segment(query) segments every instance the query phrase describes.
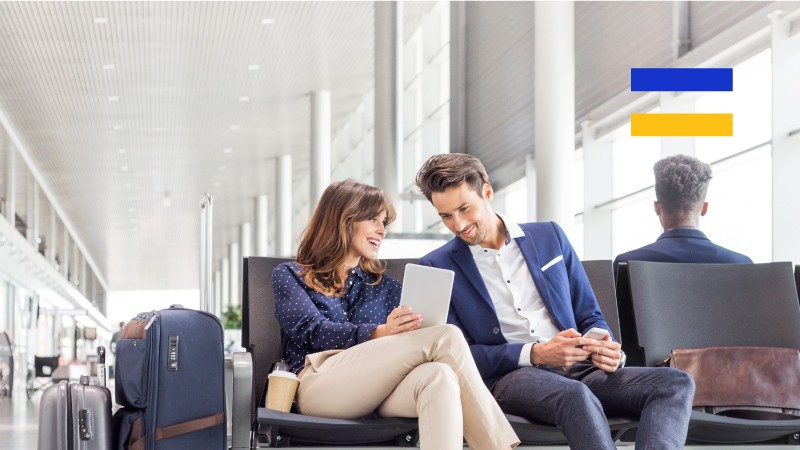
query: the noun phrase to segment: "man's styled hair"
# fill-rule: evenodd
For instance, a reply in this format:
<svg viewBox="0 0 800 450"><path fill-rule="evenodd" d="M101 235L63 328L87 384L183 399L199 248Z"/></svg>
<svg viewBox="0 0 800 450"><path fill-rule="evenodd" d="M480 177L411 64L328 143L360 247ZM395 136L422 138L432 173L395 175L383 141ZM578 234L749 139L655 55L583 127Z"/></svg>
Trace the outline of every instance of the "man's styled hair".
<svg viewBox="0 0 800 450"><path fill-rule="evenodd" d="M297 255L296 261L304 269L303 278L308 286L326 295L338 295L344 291L343 281L338 278L338 270L349 253L353 227L356 222L374 218L382 212L386 212L385 227L396 218L395 210L389 198L381 189L351 180L346 180L333 183L326 188L321 197L303 234ZM362 258L359 264L364 271L377 276L376 285L380 280L385 269L384 264L378 260L366 260Z"/></svg>
<svg viewBox="0 0 800 450"><path fill-rule="evenodd" d="M711 166L693 157L681 154L659 160L654 166L656 196L657 200L667 212L672 213L692 212L698 209L705 200L709 183L712 177Z"/></svg>
<svg viewBox="0 0 800 450"><path fill-rule="evenodd" d="M426 198L430 201L434 192L440 193L450 188L457 187L466 182L473 190L483 197L483 183L489 183L489 177L484 167L478 158L471 155L459 153L433 155L425 162L418 172L416 178L416 184Z"/></svg>

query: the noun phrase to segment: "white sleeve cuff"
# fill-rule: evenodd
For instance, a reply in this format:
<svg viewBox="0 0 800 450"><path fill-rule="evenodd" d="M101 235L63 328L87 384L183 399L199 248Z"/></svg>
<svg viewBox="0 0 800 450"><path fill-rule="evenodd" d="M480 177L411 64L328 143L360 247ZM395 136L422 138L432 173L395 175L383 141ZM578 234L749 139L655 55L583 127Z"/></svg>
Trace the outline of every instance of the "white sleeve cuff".
<svg viewBox="0 0 800 450"><path fill-rule="evenodd" d="M531 349L534 343L528 343L524 344L520 353L518 364L519 367L531 367L532 365L530 355Z"/></svg>

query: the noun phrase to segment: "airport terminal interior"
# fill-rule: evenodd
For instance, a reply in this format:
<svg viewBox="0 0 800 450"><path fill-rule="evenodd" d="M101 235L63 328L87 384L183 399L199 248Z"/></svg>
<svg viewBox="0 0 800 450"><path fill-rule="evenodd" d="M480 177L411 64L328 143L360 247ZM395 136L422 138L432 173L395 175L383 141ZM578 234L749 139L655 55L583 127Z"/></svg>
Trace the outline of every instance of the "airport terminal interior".
<svg viewBox="0 0 800 450"><path fill-rule="evenodd" d="M494 189L493 208L514 222L553 221L560 225L581 261L612 261L617 255L655 241L663 230L654 209L653 163L664 157L685 153L711 165L713 171L700 228L716 244L750 257L756 265L781 262L800 266L800 2L784 1L452 1L112 1L0 1L0 450L36 449L40 398L48 385L97 373L97 346L108 348L109 385L114 392L112 337L136 314L170 307L205 308L222 319L226 353L241 352L246 257L293 257L322 191L333 181L349 179L383 188L398 211L378 254L382 259L419 258L455 238L414 183L418 169L431 155L465 152L482 160ZM732 68L732 90L632 90L632 68ZM632 115L727 115L733 122L729 135L636 135ZM735 445L753 449L800 444L800 425L793 434L761 443L745 439ZM633 442L621 439L617 446L633 448Z"/></svg>

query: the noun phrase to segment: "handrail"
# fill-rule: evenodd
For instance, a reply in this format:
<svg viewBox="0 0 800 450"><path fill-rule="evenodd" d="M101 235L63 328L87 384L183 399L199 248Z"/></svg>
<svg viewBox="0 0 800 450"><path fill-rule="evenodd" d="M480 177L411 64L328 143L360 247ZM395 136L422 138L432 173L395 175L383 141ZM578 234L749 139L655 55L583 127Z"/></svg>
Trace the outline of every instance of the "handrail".
<svg viewBox="0 0 800 450"><path fill-rule="evenodd" d="M199 268L200 310L220 315L218 311L213 311L213 303L211 298L212 286L211 268L212 266L212 196L207 193L202 196L200 203L201 212L200 219L200 264Z"/></svg>

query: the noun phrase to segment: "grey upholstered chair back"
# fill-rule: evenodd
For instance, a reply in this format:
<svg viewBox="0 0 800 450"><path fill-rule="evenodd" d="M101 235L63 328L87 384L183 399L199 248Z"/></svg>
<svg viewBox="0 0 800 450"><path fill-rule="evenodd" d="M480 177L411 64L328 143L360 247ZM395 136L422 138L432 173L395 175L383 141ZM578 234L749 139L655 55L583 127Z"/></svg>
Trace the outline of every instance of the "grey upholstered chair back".
<svg viewBox="0 0 800 450"><path fill-rule="evenodd" d="M616 296L612 260L591 260L589 261L583 261L582 264L599 304L601 310L606 321L610 327L613 335L616 340L621 343L622 339L617 308L617 300Z"/></svg>
<svg viewBox="0 0 800 450"><path fill-rule="evenodd" d="M254 397L258 405L263 397L266 377L272 364L282 358L281 352L280 327L274 313L275 300L271 282L273 269L281 263L292 260L285 258L251 257L244 259L243 268L243 277L242 300L243 309L242 332L242 346L252 354L253 360Z"/></svg>
<svg viewBox="0 0 800 450"><path fill-rule="evenodd" d="M686 264L631 261L628 268L633 306L639 343L644 348L646 365L651 366L665 359L673 348L695 348L713 346L763 346L800 348L800 311L798 307L797 292L790 263L747 264Z"/></svg>
<svg viewBox="0 0 800 450"><path fill-rule="evenodd" d="M796 288L798 292L799 300L800 302L800 265L796 265L798 266L795 266L795 272L794 272Z"/></svg>
<svg viewBox="0 0 800 450"><path fill-rule="evenodd" d="M386 264L387 264L385 274L400 281L402 283L404 275L405 268L407 264L417 264L419 259L413 258L408 259L391 259L385 260Z"/></svg>

